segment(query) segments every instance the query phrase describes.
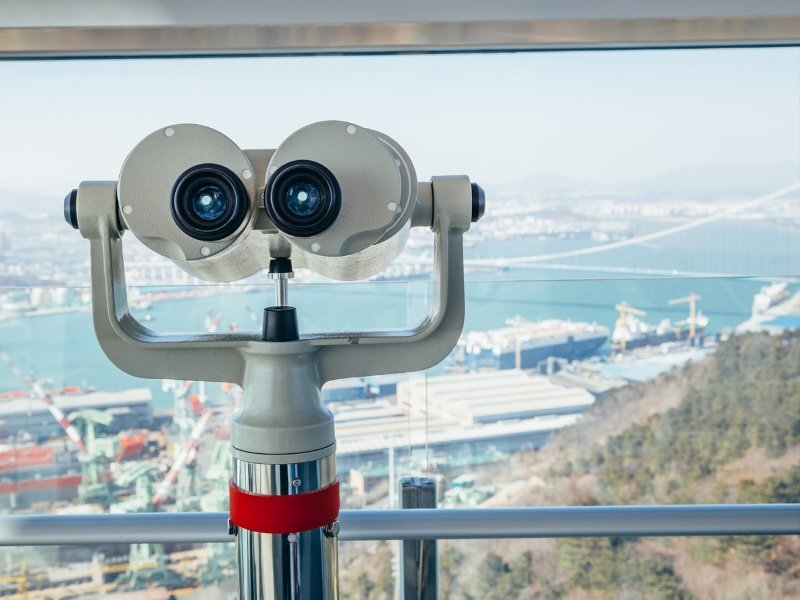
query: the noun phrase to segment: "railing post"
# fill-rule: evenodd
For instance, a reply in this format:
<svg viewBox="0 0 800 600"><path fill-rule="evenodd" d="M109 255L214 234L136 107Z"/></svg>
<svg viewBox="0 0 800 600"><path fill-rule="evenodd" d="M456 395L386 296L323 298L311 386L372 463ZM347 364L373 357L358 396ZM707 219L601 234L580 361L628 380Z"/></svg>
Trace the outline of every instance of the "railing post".
<svg viewBox="0 0 800 600"><path fill-rule="evenodd" d="M399 600L438 600L438 564L436 539L419 539L417 540L406 540L401 543L399 579ZM421 477L411 477L401 479L399 486L401 509L425 509L436 508L437 502L435 479Z"/></svg>

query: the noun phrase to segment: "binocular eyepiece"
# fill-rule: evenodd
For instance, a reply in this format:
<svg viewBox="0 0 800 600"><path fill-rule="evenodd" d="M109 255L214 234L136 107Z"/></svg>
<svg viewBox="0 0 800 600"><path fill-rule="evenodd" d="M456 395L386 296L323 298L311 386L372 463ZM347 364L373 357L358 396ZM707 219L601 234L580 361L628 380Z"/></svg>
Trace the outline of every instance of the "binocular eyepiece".
<svg viewBox="0 0 800 600"><path fill-rule="evenodd" d="M265 208L268 215L278 230L288 235L300 237L310 237L318 235L327 230L339 215L342 201L340 187L333 173L322 164L308 160L296 160L282 165L270 178L265 191L264 198Z"/></svg>
<svg viewBox="0 0 800 600"><path fill-rule="evenodd" d="M181 269L208 281L236 281L268 267L270 258L291 258L295 267L306 267L331 278L349 280L373 276L388 266L402 250L411 225L428 224L414 221L415 212L432 213L421 204L433 202L429 194L420 200L415 170L408 155L394 140L378 132L340 121L325 121L306 126L289 136L276 150L243 150L218 131L195 124L178 124L155 131L140 142L126 158L117 183L117 200L120 229L129 229L146 247L175 262ZM65 197L64 216L73 227L79 227L79 188ZM473 223L482 217L486 198L478 184L472 184L471 215Z"/></svg>
<svg viewBox="0 0 800 600"><path fill-rule="evenodd" d="M171 206L171 213L176 225L186 234L198 240L211 241L220 241L231 235L241 227L247 215L247 192L241 180L229 168L215 164L201 164L190 168L179 177L172 191Z"/></svg>

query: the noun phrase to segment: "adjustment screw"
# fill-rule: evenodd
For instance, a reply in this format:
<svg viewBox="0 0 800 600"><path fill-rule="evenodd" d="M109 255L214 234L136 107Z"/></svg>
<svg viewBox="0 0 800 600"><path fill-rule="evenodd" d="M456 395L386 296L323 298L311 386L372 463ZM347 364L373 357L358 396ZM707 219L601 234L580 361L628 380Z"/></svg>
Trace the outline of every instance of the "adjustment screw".
<svg viewBox="0 0 800 600"><path fill-rule="evenodd" d="M326 537L330 538L334 538L338 537L340 529L340 525L339 521L335 521L323 527L323 533Z"/></svg>

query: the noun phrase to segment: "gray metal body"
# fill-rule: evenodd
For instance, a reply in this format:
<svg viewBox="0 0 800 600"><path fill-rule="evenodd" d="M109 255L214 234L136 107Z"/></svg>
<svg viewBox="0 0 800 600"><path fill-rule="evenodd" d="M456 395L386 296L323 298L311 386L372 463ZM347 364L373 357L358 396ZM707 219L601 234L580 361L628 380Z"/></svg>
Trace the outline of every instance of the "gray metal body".
<svg viewBox="0 0 800 600"><path fill-rule="evenodd" d="M99 343L110 360L122 370L139 377L232 382L244 388L243 408L234 415L232 427L232 452L239 482L255 493L263 489L257 479L240 475L248 469L294 466L331 459L335 451L334 418L321 402L320 389L325 382L350 377L423 370L442 361L454 347L462 330L464 314L463 235L471 223L471 188L467 176L434 178L430 184L417 184L417 204L403 226L425 225L435 233L435 298L432 311L419 325L408 330L322 334L306 333L294 342L263 342L258 334L236 333L184 335L158 335L131 317L127 303L121 236L124 229L118 219L116 182L83 182L78 191L77 214L80 233L90 241L94 324ZM240 565L240 594L252 600L276 598L274 581L284 581L284 575L297 553L280 542L242 531L238 537ZM315 593L330 589L329 597L336 598L335 539L328 543L321 539L322 529L303 537L312 557L318 541L324 550L320 568L311 566L315 559L300 561L298 580ZM298 592L285 599L319 597ZM324 478L317 476L320 487Z"/></svg>
<svg viewBox="0 0 800 600"><path fill-rule="evenodd" d="M340 541L441 539L503 539L618 536L623 537L755 535L800 535L800 504L770 504L722 505L619 506L587 506L567 507L393 510L347 510L340 513ZM18 546L130 543L229 543L236 541L237 535L229 529L227 512L202 512L198 513L159 513L79 515L0 515L0 546Z"/></svg>

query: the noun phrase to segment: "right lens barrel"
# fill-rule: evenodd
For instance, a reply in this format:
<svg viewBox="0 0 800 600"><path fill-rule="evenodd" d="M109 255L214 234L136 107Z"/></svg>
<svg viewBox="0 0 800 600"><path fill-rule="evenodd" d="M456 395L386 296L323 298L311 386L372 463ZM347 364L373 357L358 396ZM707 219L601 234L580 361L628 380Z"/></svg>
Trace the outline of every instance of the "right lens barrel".
<svg viewBox="0 0 800 600"><path fill-rule="evenodd" d="M278 168L269 179L264 197L266 211L278 230L288 235L299 237L309 237L318 235L326 230L332 225L339 213L341 206L341 192L339 184L332 172L320 163L308 160L295 160L287 163Z"/></svg>

